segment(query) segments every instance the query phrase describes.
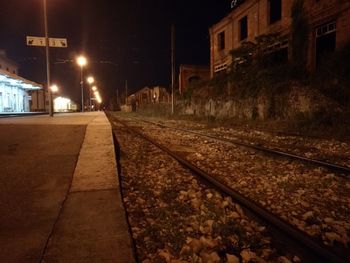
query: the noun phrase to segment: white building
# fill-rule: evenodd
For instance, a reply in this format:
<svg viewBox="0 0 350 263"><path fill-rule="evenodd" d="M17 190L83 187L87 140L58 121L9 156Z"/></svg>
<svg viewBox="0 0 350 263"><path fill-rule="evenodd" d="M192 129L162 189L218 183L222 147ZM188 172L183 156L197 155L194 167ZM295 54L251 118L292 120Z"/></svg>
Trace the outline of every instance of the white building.
<svg viewBox="0 0 350 263"><path fill-rule="evenodd" d="M53 99L54 107L54 111L57 112L68 112L77 111L77 105L68 98L62 97L57 97Z"/></svg>
<svg viewBox="0 0 350 263"><path fill-rule="evenodd" d="M6 52L0 49L0 112L30 112L30 107L29 103L30 97L27 92L30 91L42 89L41 85L18 76L17 74L18 70L17 64L6 57Z"/></svg>

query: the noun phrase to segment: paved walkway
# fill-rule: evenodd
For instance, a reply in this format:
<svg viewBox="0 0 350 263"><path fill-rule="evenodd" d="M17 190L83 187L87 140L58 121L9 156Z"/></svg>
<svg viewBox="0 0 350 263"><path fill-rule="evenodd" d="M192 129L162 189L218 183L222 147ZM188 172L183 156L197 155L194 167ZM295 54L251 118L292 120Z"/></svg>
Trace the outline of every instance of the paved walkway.
<svg viewBox="0 0 350 263"><path fill-rule="evenodd" d="M120 196L111 129L109 122L102 111L93 113L59 114L52 118L45 116L38 116L0 120L0 248L1 262L134 262L126 219Z"/></svg>

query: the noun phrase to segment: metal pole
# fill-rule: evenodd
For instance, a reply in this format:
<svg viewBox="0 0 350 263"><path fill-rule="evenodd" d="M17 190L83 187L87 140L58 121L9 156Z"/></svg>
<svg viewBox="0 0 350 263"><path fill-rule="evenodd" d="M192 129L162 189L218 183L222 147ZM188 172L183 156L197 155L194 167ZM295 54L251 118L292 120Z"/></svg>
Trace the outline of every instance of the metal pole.
<svg viewBox="0 0 350 263"><path fill-rule="evenodd" d="M119 90L117 87L116 91L117 99L117 111L119 108L119 103L120 105L119 100Z"/></svg>
<svg viewBox="0 0 350 263"><path fill-rule="evenodd" d="M91 88L92 88L90 84L89 89L89 111L92 111L92 107L91 94Z"/></svg>
<svg viewBox="0 0 350 263"><path fill-rule="evenodd" d="M81 66L81 83L80 81L81 87L81 107L83 113L84 111L84 97L83 82L83 66Z"/></svg>
<svg viewBox="0 0 350 263"><path fill-rule="evenodd" d="M53 117L53 106L52 95L50 87L50 69L49 50L49 42L48 31L47 12L47 7L46 0L43 0L44 10L44 17L45 31L46 51L46 60L47 80L47 85L49 100L49 116L52 117ZM45 108L46 103L44 98L44 100L44 110L46 107ZM45 90L43 90L44 94L45 94ZM45 95L44 96L45 99Z"/></svg>
<svg viewBox="0 0 350 263"><path fill-rule="evenodd" d="M171 98L172 102L171 113L174 114L174 94L175 76L175 29L173 24L171 27L171 70L172 75L171 86L172 94Z"/></svg>
<svg viewBox="0 0 350 263"><path fill-rule="evenodd" d="M125 95L126 93L125 97L126 95L125 99L125 103L127 106L127 102L128 90L128 82L126 79L125 86Z"/></svg>

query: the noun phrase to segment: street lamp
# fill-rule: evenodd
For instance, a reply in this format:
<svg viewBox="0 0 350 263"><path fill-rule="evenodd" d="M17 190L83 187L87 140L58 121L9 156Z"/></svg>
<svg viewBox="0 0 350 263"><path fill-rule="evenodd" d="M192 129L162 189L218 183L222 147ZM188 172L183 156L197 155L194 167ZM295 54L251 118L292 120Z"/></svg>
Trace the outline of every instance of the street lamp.
<svg viewBox="0 0 350 263"><path fill-rule="evenodd" d="M76 61L78 62L76 63L80 66L81 72L81 80L80 85L81 83L81 105L82 103L81 107L83 113L84 111L84 99L83 82L84 84L83 77L83 68L87 63L87 59L83 56L79 56Z"/></svg>
<svg viewBox="0 0 350 263"><path fill-rule="evenodd" d="M91 95L91 85L89 88L89 107L90 111L92 110L92 106ZM94 83L94 78L91 76L90 75L87 79L87 81L90 85Z"/></svg>

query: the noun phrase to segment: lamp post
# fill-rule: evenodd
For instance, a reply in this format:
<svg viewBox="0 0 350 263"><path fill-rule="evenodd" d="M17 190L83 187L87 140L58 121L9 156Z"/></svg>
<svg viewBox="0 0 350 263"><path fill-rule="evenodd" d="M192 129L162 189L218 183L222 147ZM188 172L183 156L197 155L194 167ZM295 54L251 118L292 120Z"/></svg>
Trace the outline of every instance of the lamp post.
<svg viewBox="0 0 350 263"><path fill-rule="evenodd" d="M47 85L49 100L49 116L52 117L53 117L53 105L52 94L50 88L50 69L49 50L49 42L48 31L47 12L47 5L46 0L43 0L44 12L44 19L45 35L45 39L46 45L45 43L46 51L46 61L47 81ZM45 90L43 90L44 98L44 111L45 109Z"/></svg>
<svg viewBox="0 0 350 263"><path fill-rule="evenodd" d="M81 83L80 81L81 89L81 107L83 113L84 111L84 97L83 82L84 84L83 77L83 68L87 63L87 59L83 56L79 56L77 59L77 63L80 67L81 73L80 71L81 75Z"/></svg>
<svg viewBox="0 0 350 263"><path fill-rule="evenodd" d="M92 110L92 106L91 95L91 85L89 88L89 107L90 111ZM90 85L94 83L94 78L91 76L90 75L87 79L87 80Z"/></svg>

